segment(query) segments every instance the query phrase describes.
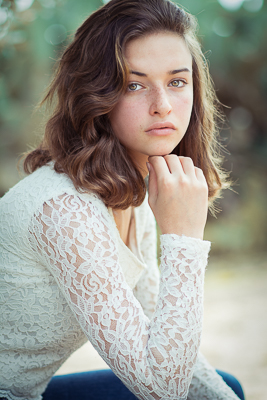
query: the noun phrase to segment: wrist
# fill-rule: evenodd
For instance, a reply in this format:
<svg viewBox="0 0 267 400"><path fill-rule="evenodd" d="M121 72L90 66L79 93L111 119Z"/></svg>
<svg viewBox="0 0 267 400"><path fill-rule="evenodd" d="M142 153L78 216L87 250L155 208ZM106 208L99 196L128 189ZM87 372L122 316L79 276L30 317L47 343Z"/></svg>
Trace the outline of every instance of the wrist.
<svg viewBox="0 0 267 400"><path fill-rule="evenodd" d="M176 228L172 229L161 230L161 235L170 234L174 234L180 236L184 236L192 238L199 239L203 240L204 236L204 228L203 230L189 229L183 229Z"/></svg>

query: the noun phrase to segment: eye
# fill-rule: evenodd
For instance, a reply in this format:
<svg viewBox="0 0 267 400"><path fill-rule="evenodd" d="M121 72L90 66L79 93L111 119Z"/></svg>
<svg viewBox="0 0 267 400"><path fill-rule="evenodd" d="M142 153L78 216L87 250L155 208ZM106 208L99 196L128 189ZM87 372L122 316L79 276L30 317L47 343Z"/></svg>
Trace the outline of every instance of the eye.
<svg viewBox="0 0 267 400"><path fill-rule="evenodd" d="M128 86L128 91L134 91L141 90L139 89L143 87L139 84L137 83L130 83Z"/></svg>
<svg viewBox="0 0 267 400"><path fill-rule="evenodd" d="M184 80L176 79L172 81L171 81L170 85L173 87L177 87L177 88L185 86L187 84Z"/></svg>

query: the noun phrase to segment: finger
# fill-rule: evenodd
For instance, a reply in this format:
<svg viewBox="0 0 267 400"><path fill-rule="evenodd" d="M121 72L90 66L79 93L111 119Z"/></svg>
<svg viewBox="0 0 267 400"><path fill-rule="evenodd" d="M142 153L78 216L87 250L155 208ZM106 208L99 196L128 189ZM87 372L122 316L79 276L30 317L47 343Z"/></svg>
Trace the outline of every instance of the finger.
<svg viewBox="0 0 267 400"><path fill-rule="evenodd" d="M197 168L199 167L194 167L195 173L195 175L199 181L205 181L206 183L206 179L204 174L202 170L203 169Z"/></svg>
<svg viewBox="0 0 267 400"><path fill-rule="evenodd" d="M161 181L165 179L170 175L170 171L164 157L160 156L153 156L148 158L149 162L152 166L156 176L158 186L159 185Z"/></svg>
<svg viewBox="0 0 267 400"><path fill-rule="evenodd" d="M192 178L195 178L195 169L194 164L191 158L187 157L179 157L184 173L188 176Z"/></svg>
<svg viewBox="0 0 267 400"><path fill-rule="evenodd" d="M173 154L168 155L164 156L164 158L166 162L171 173L172 174L181 174L183 173L183 169L181 163L178 156Z"/></svg>

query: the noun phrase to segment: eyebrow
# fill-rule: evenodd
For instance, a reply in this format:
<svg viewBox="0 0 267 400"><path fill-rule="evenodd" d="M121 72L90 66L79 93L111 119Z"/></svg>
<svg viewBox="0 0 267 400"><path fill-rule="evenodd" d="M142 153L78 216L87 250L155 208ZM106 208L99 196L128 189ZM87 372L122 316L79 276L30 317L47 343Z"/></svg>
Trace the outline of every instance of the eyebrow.
<svg viewBox="0 0 267 400"><path fill-rule="evenodd" d="M182 72L192 72L187 68L180 68L182 69L177 69L169 71L168 70L168 75L172 75ZM147 77L147 74L137 71L130 70L130 74L132 74L143 77Z"/></svg>

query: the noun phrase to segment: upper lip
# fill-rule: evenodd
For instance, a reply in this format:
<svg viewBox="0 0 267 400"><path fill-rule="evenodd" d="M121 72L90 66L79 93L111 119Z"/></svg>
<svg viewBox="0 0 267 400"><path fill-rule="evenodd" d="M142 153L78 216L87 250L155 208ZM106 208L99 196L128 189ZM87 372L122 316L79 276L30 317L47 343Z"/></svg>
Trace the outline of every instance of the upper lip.
<svg viewBox="0 0 267 400"><path fill-rule="evenodd" d="M175 126L170 122L158 122L153 124L145 131L147 132L151 130L157 129L161 129L166 128L175 129Z"/></svg>

